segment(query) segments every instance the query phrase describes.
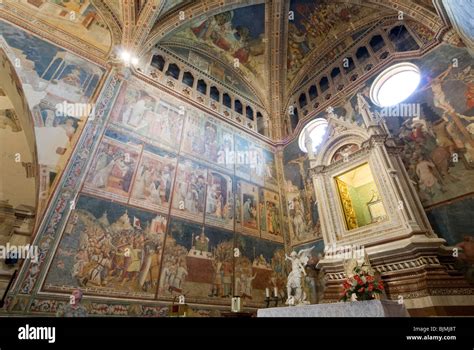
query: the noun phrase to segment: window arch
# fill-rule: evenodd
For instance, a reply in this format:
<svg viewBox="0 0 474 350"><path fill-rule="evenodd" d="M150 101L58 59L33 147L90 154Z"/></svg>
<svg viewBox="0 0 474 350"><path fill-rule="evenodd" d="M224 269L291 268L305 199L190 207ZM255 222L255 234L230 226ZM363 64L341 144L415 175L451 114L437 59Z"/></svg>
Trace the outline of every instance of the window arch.
<svg viewBox="0 0 474 350"><path fill-rule="evenodd" d="M313 100L318 97L318 93L317 88L315 85L313 85L309 88L308 92L310 100Z"/></svg>
<svg viewBox="0 0 474 350"><path fill-rule="evenodd" d="M214 86L211 86L210 91L210 98L216 101L219 101L220 97L220 93L218 89Z"/></svg>
<svg viewBox="0 0 474 350"><path fill-rule="evenodd" d="M389 40L394 44L396 51L402 52L406 51L410 51L420 49L418 44L411 35L407 29L404 25L400 25L391 29L389 33Z"/></svg>
<svg viewBox="0 0 474 350"><path fill-rule="evenodd" d="M207 86L206 82L202 79L199 79L197 83L197 91L205 95L206 95L207 91Z"/></svg>
<svg viewBox="0 0 474 350"><path fill-rule="evenodd" d="M231 108L232 100L231 102L231 97L226 93L224 93L223 96L223 102L224 106L229 107L227 108Z"/></svg>
<svg viewBox="0 0 474 350"><path fill-rule="evenodd" d="M378 51L385 46L385 43L383 37L380 35L377 35L373 36L369 43L373 51L376 52Z"/></svg>
<svg viewBox="0 0 474 350"><path fill-rule="evenodd" d="M151 62L151 66L161 71L163 71L165 64L165 59L160 55L154 55Z"/></svg>
<svg viewBox="0 0 474 350"><path fill-rule="evenodd" d="M251 120L254 120L254 113L253 109L249 106L247 106L246 109L246 117Z"/></svg>
<svg viewBox="0 0 474 350"><path fill-rule="evenodd" d="M324 92L329 89L329 81L327 77L322 77L319 83L321 93L322 92Z"/></svg>
<svg viewBox="0 0 474 350"><path fill-rule="evenodd" d="M361 47L360 46L356 52L356 57L359 62L363 62L369 58L370 56L370 55L367 48L364 46Z"/></svg>
<svg viewBox="0 0 474 350"><path fill-rule="evenodd" d="M302 109L303 108L307 105L307 99L305 93L302 93L299 98L298 103L299 101L299 105Z"/></svg>
<svg viewBox="0 0 474 350"><path fill-rule="evenodd" d="M168 66L168 69L165 74L174 78L174 79L178 79L179 78L180 70L178 66L175 64L173 63Z"/></svg>
<svg viewBox="0 0 474 350"><path fill-rule="evenodd" d="M293 113L290 113L290 123L292 130L295 130L297 126L299 121L298 110L295 106L293 109Z"/></svg>
<svg viewBox="0 0 474 350"><path fill-rule="evenodd" d="M241 100L236 99L234 102L234 109L237 113L242 114L243 114L243 107L241 102L239 101Z"/></svg>
<svg viewBox="0 0 474 350"><path fill-rule="evenodd" d="M183 83L184 84L190 87L192 87L194 83L194 76L189 72L184 72L182 81Z"/></svg>
<svg viewBox="0 0 474 350"><path fill-rule="evenodd" d="M345 61L345 65L344 63L343 66L344 71L346 74L350 72L355 69L355 66L354 61L352 57L346 57Z"/></svg>

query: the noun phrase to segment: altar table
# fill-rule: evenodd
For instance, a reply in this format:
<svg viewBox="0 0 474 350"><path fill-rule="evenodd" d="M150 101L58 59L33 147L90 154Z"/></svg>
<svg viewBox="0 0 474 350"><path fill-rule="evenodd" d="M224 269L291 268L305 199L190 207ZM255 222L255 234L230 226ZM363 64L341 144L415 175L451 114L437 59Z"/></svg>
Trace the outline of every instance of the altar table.
<svg viewBox="0 0 474 350"><path fill-rule="evenodd" d="M257 317L410 317L404 305L400 304L396 301L382 300L369 300L367 301L343 302L322 304L306 305L286 307L281 307L261 309L257 310Z"/></svg>

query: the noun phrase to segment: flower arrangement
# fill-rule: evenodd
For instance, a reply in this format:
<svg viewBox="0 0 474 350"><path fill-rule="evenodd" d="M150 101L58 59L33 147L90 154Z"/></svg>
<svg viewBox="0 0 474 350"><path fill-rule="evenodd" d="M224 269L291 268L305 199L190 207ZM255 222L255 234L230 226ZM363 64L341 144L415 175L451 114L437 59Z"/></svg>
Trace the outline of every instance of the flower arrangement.
<svg viewBox="0 0 474 350"><path fill-rule="evenodd" d="M375 299L378 295L383 293L384 289L382 281L369 273L358 266L354 267L354 274L346 279L343 284L343 291L341 294L341 301L353 300L353 294L357 300L370 300Z"/></svg>

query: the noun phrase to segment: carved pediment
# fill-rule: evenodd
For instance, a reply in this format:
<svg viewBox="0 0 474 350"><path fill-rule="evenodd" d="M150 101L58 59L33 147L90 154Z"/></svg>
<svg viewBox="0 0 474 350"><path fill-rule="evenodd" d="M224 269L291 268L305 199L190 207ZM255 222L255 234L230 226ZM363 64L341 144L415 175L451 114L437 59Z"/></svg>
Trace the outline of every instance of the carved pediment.
<svg viewBox="0 0 474 350"><path fill-rule="evenodd" d="M333 110L330 106L326 111L328 112L327 116L328 126L328 130L326 140L328 140L334 137L339 135L344 132L356 129L360 131L365 131L366 130L355 122L344 119L344 117L336 115Z"/></svg>

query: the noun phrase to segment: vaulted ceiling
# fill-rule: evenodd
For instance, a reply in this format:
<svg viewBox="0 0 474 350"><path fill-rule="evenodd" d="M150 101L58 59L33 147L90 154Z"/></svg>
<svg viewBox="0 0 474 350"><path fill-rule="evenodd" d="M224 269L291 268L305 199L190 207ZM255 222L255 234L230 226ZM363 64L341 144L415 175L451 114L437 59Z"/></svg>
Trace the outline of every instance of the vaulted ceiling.
<svg viewBox="0 0 474 350"><path fill-rule="evenodd" d="M317 69L316 65L327 63L329 50L342 50L357 39L359 35L385 17L398 17L401 12L403 17L417 22L435 34L444 24L431 0L268 0L264 1L214 0L63 0L4 0L0 12L0 16L37 32L46 38L81 53L91 60L106 63L122 49L130 50L138 57L145 57L155 47L162 47L194 65L208 65L209 74L253 97L271 116L274 128L280 129L285 106L290 96L308 75Z"/></svg>

